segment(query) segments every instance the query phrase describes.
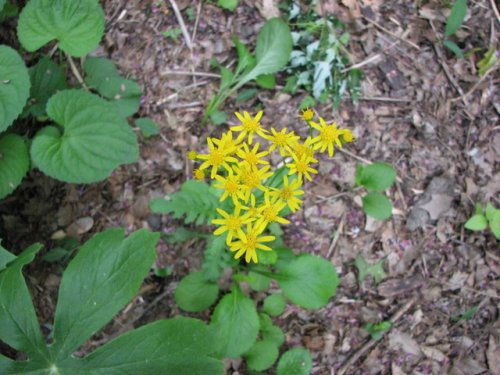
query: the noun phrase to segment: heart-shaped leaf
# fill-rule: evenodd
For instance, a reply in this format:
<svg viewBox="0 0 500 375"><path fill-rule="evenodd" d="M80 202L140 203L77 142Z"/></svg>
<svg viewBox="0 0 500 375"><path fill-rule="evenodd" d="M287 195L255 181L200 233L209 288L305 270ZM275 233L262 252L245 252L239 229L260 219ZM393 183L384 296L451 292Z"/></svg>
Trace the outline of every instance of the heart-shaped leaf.
<svg viewBox="0 0 500 375"><path fill-rule="evenodd" d="M29 96L30 82L28 71L22 59L16 51L8 46L0 45L0 132L4 131L8 127L9 127L22 111Z"/></svg>
<svg viewBox="0 0 500 375"><path fill-rule="evenodd" d="M371 191L382 191L387 189L394 183L396 176L396 172L392 165L385 163L377 162L372 164L365 166L358 165L356 169L356 182L358 185L362 185L367 189Z"/></svg>
<svg viewBox="0 0 500 375"><path fill-rule="evenodd" d="M303 348L295 348L287 351L280 359L277 369L277 375L310 375L312 368L312 361L311 356L307 350Z"/></svg>
<svg viewBox="0 0 500 375"><path fill-rule="evenodd" d="M32 87L31 85L30 97L33 102L29 112L35 116L42 116L46 114L46 105L49 98L59 90L63 90L67 87L65 74L62 68L47 57L42 57L38 63L33 67L29 71Z"/></svg>
<svg viewBox="0 0 500 375"><path fill-rule="evenodd" d="M279 294L273 294L267 297L266 297L263 303L263 311L272 316L278 316L282 314L286 306L286 302L283 296Z"/></svg>
<svg viewBox="0 0 500 375"><path fill-rule="evenodd" d="M215 302L218 296L219 288L217 284L206 280L202 271L191 273L182 279L175 291L175 300L181 309L190 312L197 312L205 310Z"/></svg>
<svg viewBox="0 0 500 375"><path fill-rule="evenodd" d="M247 364L250 369L258 371L262 371L267 369L271 367L277 359L279 354L278 348L273 342L267 341L258 341L244 354Z"/></svg>
<svg viewBox="0 0 500 375"><path fill-rule="evenodd" d="M23 47L30 52L37 50L52 40L57 40L60 49L73 56L80 57L90 52L98 46L104 31L104 11L97 0L30 0L20 13L17 30L18 37Z"/></svg>
<svg viewBox="0 0 500 375"><path fill-rule="evenodd" d="M124 117L130 116L136 113L140 106L140 100L142 93L140 86L136 82L119 77L111 77L100 84L97 90L104 97L110 100L118 112Z"/></svg>
<svg viewBox="0 0 500 375"><path fill-rule="evenodd" d="M100 85L105 82L114 77L119 77L119 74L113 61L105 58L92 57L87 59L84 64L85 77L85 81L88 85L97 90Z"/></svg>
<svg viewBox="0 0 500 375"><path fill-rule="evenodd" d="M0 199L11 193L19 185L29 169L30 164L28 148L24 141L20 136L13 134L8 134L0 138Z"/></svg>
<svg viewBox="0 0 500 375"><path fill-rule="evenodd" d="M158 128L157 124L152 120L148 118L140 118L135 120L135 125L140 129L142 133L145 138L148 138L152 136L160 134L160 130Z"/></svg>
<svg viewBox="0 0 500 375"><path fill-rule="evenodd" d="M392 212L392 205L385 195L378 192L373 191L362 197L363 210L364 210L366 214L378 220L383 220L387 219L391 216Z"/></svg>
<svg viewBox="0 0 500 375"><path fill-rule="evenodd" d="M250 349L257 339L259 328L259 319L254 302L243 294L239 289L236 289L222 298L216 307L212 317L212 326L216 335L218 344L217 352L221 357L232 358L238 357Z"/></svg>
<svg viewBox="0 0 500 375"><path fill-rule="evenodd" d="M33 141L31 149L31 154L34 164L47 175L64 181L76 183L90 183L104 179L110 175L113 169L120 165L136 161L138 157L138 149L137 138L125 120L104 100L83 90L64 90L52 96L47 105L47 114L60 126L62 130L53 126L47 127L38 132Z"/></svg>
<svg viewBox="0 0 500 375"><path fill-rule="evenodd" d="M96 235L84 244L77 255L71 262L65 271L61 283L55 316L54 331L54 343L51 348L56 358L61 359L65 358L81 345L88 338L114 317L117 312L127 304L137 292L143 280L155 259L155 247L159 237L159 233L151 233L145 230L137 231L125 239L123 229L112 229Z"/></svg>

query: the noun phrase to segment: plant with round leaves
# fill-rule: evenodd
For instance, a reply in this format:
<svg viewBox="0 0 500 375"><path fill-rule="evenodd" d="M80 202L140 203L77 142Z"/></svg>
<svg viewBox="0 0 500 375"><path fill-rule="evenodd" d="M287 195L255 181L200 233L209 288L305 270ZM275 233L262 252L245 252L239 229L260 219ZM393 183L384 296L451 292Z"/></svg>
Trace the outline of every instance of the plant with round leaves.
<svg viewBox="0 0 500 375"><path fill-rule="evenodd" d="M215 342L213 332L201 321L190 318L176 318L157 321L128 332L114 339L82 358L77 358L72 355L83 343L102 327L136 295L155 258L155 246L160 236L141 229L126 238L122 229L112 229L96 235L85 243L64 272L61 282L52 335L53 343L47 344L42 335L28 289L21 272L23 267L32 261L42 246L35 244L16 257L0 247L0 326L0 339L12 348L25 353L27 360L15 361L0 354L0 374L5 375L32 373L70 375L117 375L126 373L160 375L167 373L188 375L223 374L223 364L211 355Z"/></svg>

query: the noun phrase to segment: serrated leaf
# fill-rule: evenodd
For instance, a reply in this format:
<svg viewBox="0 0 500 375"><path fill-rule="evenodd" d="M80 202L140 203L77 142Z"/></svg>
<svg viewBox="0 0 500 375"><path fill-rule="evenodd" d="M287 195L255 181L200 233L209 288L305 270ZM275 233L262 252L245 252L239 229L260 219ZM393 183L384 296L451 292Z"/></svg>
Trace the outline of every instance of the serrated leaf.
<svg viewBox="0 0 500 375"><path fill-rule="evenodd" d="M160 134L160 132L156 123L152 120L148 118L140 118L135 120L135 124L141 131L144 137L147 138Z"/></svg>
<svg viewBox="0 0 500 375"><path fill-rule="evenodd" d="M358 282L362 283L368 275L371 275L376 283L378 283L388 276L387 275L384 270L384 259L382 259L373 264L367 263L365 259L360 255L355 259L355 265L358 270Z"/></svg>
<svg viewBox="0 0 500 375"><path fill-rule="evenodd" d="M247 71L255 66L255 57L251 54L246 45L241 42L235 35L233 39L237 52L238 56L238 63L236 71L239 72Z"/></svg>
<svg viewBox="0 0 500 375"><path fill-rule="evenodd" d="M124 334L101 347L83 359L70 363L77 368L66 367L64 361L60 366L63 374L72 375L113 375L134 374L162 375L166 374L185 375L202 375L209 374L220 375L224 374L222 362L209 356L215 343L209 328L202 322L193 318L178 317L173 319L158 321Z"/></svg>
<svg viewBox="0 0 500 375"><path fill-rule="evenodd" d="M274 364L277 359L279 354L277 346L273 342L265 341L258 341L243 355L246 360L247 365L251 370L261 371L265 370L269 368Z"/></svg>
<svg viewBox="0 0 500 375"><path fill-rule="evenodd" d="M47 115L61 127L48 126L39 131L33 140L31 148L31 156L35 165L47 175L67 182L80 183L90 183L104 179L110 175L113 170L120 165L136 161L139 153L137 139L134 133L126 121L111 108L109 103L98 97L83 90L63 90L51 97L47 105Z"/></svg>
<svg viewBox="0 0 500 375"><path fill-rule="evenodd" d="M279 294L272 294L264 299L262 311L270 315L271 316L278 316L282 314L283 313L286 306L286 302L283 296Z"/></svg>
<svg viewBox="0 0 500 375"><path fill-rule="evenodd" d="M91 58L86 59L83 67L85 74L85 83L96 90L103 82L108 82L112 78L119 77L118 71L113 61L108 59L104 58L91 57Z"/></svg>
<svg viewBox="0 0 500 375"><path fill-rule="evenodd" d="M31 85L30 97L33 102L30 108L30 113L35 116L44 116L46 113L46 108L47 102L51 96L60 90L63 90L67 87L65 74L61 67L48 58L44 56L40 60L34 67L30 68L29 72L32 86Z"/></svg>
<svg viewBox="0 0 500 375"><path fill-rule="evenodd" d="M42 360L48 356L47 348L40 330L38 322L32 302L31 297L22 274L22 268L33 260L37 253L43 246L39 244L34 244L25 250L2 271L0 273L0 328L0 340L17 350L27 352L31 360Z"/></svg>
<svg viewBox="0 0 500 375"><path fill-rule="evenodd" d="M0 133L8 128L21 113L29 96L30 86L30 81L28 71L20 55L13 49L7 46L0 45Z"/></svg>
<svg viewBox="0 0 500 375"><path fill-rule="evenodd" d="M294 348L284 353L280 359L277 368L277 375L310 375L312 368L312 359L309 352L303 348Z"/></svg>
<svg viewBox="0 0 500 375"><path fill-rule="evenodd" d="M20 136L13 134L7 134L0 138L0 199L3 198L14 191L21 182L28 171L30 166L28 148L24 140Z"/></svg>
<svg viewBox="0 0 500 375"><path fill-rule="evenodd" d="M339 280L336 270L331 263L322 258L307 254L303 254L282 267L276 275L276 278L284 294L294 303L302 307L313 309L317 309L326 305L331 297L335 295Z"/></svg>
<svg viewBox="0 0 500 375"><path fill-rule="evenodd" d="M86 242L64 272L59 291L58 303L55 314L54 330L53 334L54 340L51 350L58 359L65 358L78 348L81 344L110 320L131 300L138 290L156 257L155 247L159 237L159 233L151 233L145 230L140 230L124 238L124 229L111 229L96 235Z"/></svg>
<svg viewBox="0 0 500 375"><path fill-rule="evenodd" d="M219 291L219 288L217 284L206 280L202 271L198 272L193 272L184 277L178 285L175 291L175 301L182 310L189 312L199 312L205 310L211 306L217 299Z"/></svg>
<svg viewBox="0 0 500 375"><path fill-rule="evenodd" d="M259 327L259 318L253 301L247 297L238 289L234 289L233 291L222 298L216 307L212 317L211 326L216 334L217 350L217 354L222 357L229 358L235 358L240 356L252 347L257 338Z"/></svg>
<svg viewBox="0 0 500 375"><path fill-rule="evenodd" d="M383 191L391 187L394 182L396 178L396 172L392 165L385 163L377 162L366 166L357 165L356 170L356 183L359 185L363 185L367 190L372 191Z"/></svg>
<svg viewBox="0 0 500 375"><path fill-rule="evenodd" d="M474 231L480 231L486 229L488 225L488 222L485 216L481 214L477 214L468 219L464 226L465 228Z"/></svg>
<svg viewBox="0 0 500 375"><path fill-rule="evenodd" d="M80 57L90 52L98 46L104 31L104 12L98 1L92 0L82 0L78 1L68 0L30 0L22 10L18 22L17 33L19 40L24 48L32 53L53 40L57 40L60 49L73 56Z"/></svg>
<svg viewBox="0 0 500 375"><path fill-rule="evenodd" d="M273 74L285 67L289 59L292 48L292 40L289 27L284 21L279 18L273 18L268 20L260 31L257 37L256 48L256 63L255 67L241 78L236 88L240 87L247 82L263 74Z"/></svg>
<svg viewBox="0 0 500 375"><path fill-rule="evenodd" d="M465 57L462 51L458 45L452 41L447 39L443 41L443 45L453 52L458 58L462 59L466 58Z"/></svg>
<svg viewBox="0 0 500 375"><path fill-rule="evenodd" d="M363 209L366 214L378 220L384 220L390 217L392 213L392 207L391 203L386 196L378 192L373 191L362 197Z"/></svg>
<svg viewBox="0 0 500 375"><path fill-rule="evenodd" d="M467 10L467 0L456 0L453 6L450 14L447 20L447 23L445 29L445 35L450 36L454 34L458 30L462 24L465 18Z"/></svg>

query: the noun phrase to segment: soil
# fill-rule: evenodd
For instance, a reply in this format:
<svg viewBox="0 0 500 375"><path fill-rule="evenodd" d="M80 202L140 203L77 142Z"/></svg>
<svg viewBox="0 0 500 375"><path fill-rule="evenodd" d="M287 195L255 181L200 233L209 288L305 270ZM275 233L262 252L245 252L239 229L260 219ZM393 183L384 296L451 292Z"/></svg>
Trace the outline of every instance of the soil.
<svg viewBox="0 0 500 375"><path fill-rule="evenodd" d="M500 148L498 64L484 76L480 77L476 65L486 50L497 45L499 20L494 1L469 2L466 22L453 39L470 55L458 60L440 41L448 10L439 2L383 2L379 0L323 1L320 11L337 16L348 24L352 35L348 49L353 63L360 65L364 73L360 103L354 106L347 97L336 112L329 103L314 108L322 116L352 130L358 139L333 157L320 159L321 173L306 189L304 210L293 216L293 223L285 228L285 241L296 250L326 257L337 269L342 280L337 294L325 308L313 312L290 305L276 322L287 335L282 350L302 344L313 354L313 374L500 374L500 250L499 243L489 231L473 232L464 229L464 222L472 215L475 202L490 202L500 207ZM4 246L17 252L37 240L45 244L44 253L55 245L51 238L73 234L83 242L97 232L110 227L124 227L129 232L144 227L166 232L180 223L167 216L152 215L148 207L149 199L176 192L183 181L192 177L192 165L185 155L190 150L200 150L206 137L227 128L200 124L205 107L218 87L217 71L210 67L212 57L224 65L234 64L236 55L230 36L235 35L251 45L266 18L274 14L273 1L242 0L235 12L224 11L213 3L199 0L153 1L105 0L106 33L100 48L92 54L112 58L123 74L138 81L145 91L140 115L154 118L161 130L160 136L142 140L140 162L117 169L108 180L92 185L64 185L33 170L13 195L0 202L0 233ZM182 246L159 243L157 266L172 266L172 274L166 278L148 276L138 296L110 323L80 350L82 355L123 332L151 321L184 313L174 304L173 293L180 278L200 267L203 245L195 241ZM395 207L390 221L367 220L360 207L360 191L353 191L355 165L381 160L395 166L399 179L388 195ZM292 96L281 91L285 77L280 76L275 90L260 90L257 97L241 104L229 99L223 109L228 112L264 109L264 124L304 131L297 109L306 92ZM45 263L39 258L25 270L42 326L47 326L52 320L62 268L56 263ZM359 284L354 260L360 255L370 263L384 260L387 277L378 284L370 277ZM171 3L179 7L192 44L190 49L183 34L175 42L161 33L180 26ZM378 340L372 340L365 325L390 320L393 327ZM227 374L248 374L243 362L233 360L226 363ZM470 318L459 318L471 308L478 309ZM209 320L209 312L194 316ZM194 12L191 20L187 15L188 7Z"/></svg>

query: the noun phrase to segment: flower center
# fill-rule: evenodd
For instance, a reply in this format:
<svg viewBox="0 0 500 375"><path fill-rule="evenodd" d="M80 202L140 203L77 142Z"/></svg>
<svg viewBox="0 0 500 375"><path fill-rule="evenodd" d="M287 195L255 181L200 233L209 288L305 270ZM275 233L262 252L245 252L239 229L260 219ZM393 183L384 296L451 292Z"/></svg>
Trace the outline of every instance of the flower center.
<svg viewBox="0 0 500 375"><path fill-rule="evenodd" d="M253 119L249 119L251 120L247 120L243 123L243 127L245 131L250 132L254 132L258 130L259 130L260 126L259 122Z"/></svg>
<svg viewBox="0 0 500 375"><path fill-rule="evenodd" d="M250 152L245 155L245 159L249 164L253 165L257 164L258 159L256 155L254 153Z"/></svg>
<svg viewBox="0 0 500 375"><path fill-rule="evenodd" d="M253 172L247 172L244 177L244 184L249 187L252 188L258 187L260 184L260 179L258 175L255 171L251 171Z"/></svg>
<svg viewBox="0 0 500 375"><path fill-rule="evenodd" d="M241 220L237 217L232 216L227 219L226 223L229 230L238 230L241 226Z"/></svg>
<svg viewBox="0 0 500 375"><path fill-rule="evenodd" d="M281 198L285 200L292 198L292 192L290 188L289 187L285 187L281 190L280 194Z"/></svg>
<svg viewBox="0 0 500 375"><path fill-rule="evenodd" d="M209 159L210 164L213 166L217 166L223 163L224 161L224 157L223 153L217 150L213 150L210 154Z"/></svg>
<svg viewBox="0 0 500 375"><path fill-rule="evenodd" d="M337 130L332 126L328 126L324 128L323 128L321 132L321 139L325 142L329 143L334 141L337 137Z"/></svg>
<svg viewBox="0 0 500 375"><path fill-rule="evenodd" d="M263 216L265 220L270 222L275 221L275 220L277 216L277 210L272 206L268 207L263 211Z"/></svg>
<svg viewBox="0 0 500 375"><path fill-rule="evenodd" d="M257 238L255 235L251 234L247 234L247 248L254 250L255 250L257 243Z"/></svg>
<svg viewBox="0 0 500 375"><path fill-rule="evenodd" d="M303 173L307 171L308 165L306 162L301 161L297 161L296 164L296 168L297 172L302 173Z"/></svg>
<svg viewBox="0 0 500 375"><path fill-rule="evenodd" d="M238 192L239 188L238 184L236 182L228 180L227 179L224 186L227 192L228 191L230 193L234 193Z"/></svg>
<svg viewBox="0 0 500 375"><path fill-rule="evenodd" d="M287 139L285 135L281 133L279 133L275 135L274 139L274 143L279 146L285 146L287 142Z"/></svg>

